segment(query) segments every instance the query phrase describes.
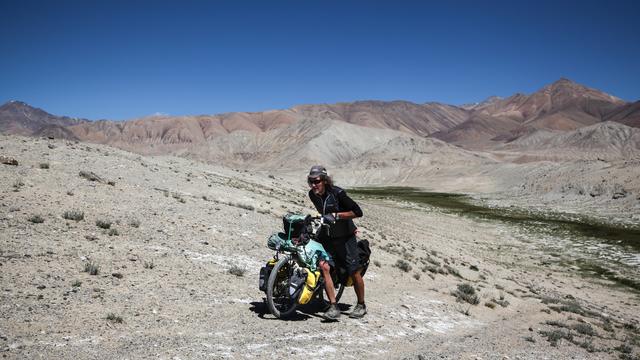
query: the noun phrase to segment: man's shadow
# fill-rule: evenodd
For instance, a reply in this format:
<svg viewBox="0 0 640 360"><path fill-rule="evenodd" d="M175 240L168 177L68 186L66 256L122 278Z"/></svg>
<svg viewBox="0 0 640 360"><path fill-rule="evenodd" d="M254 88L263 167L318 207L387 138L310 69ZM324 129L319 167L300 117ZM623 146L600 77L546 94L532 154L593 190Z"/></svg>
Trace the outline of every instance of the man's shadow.
<svg viewBox="0 0 640 360"><path fill-rule="evenodd" d="M305 321L314 318L320 318L324 322L330 322L333 320L326 320L323 315L329 306L327 302L316 297L307 304L297 306L295 311L288 317L278 319L270 313L265 298L261 301L255 301L250 303L250 310L257 314L258 317L265 320ZM338 308L343 314L349 310L352 306L351 304L338 303Z"/></svg>

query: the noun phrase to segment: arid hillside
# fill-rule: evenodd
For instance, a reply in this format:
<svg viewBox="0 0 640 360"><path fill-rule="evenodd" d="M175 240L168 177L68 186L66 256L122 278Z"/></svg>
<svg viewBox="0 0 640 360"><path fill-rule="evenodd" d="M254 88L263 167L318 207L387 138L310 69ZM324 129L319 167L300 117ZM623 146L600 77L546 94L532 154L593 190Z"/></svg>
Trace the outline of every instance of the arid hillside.
<svg viewBox="0 0 640 360"><path fill-rule="evenodd" d="M534 229L451 213L437 207L388 198L355 197L365 212L357 222L360 237L371 241L372 264L366 274L368 315L359 321L346 316L356 299L349 288L339 304L344 314L338 322L324 322L320 302L305 306L290 320L276 320L268 313L257 285L259 267L274 254L266 246L267 236L283 227L281 216L288 211L310 213L313 204L307 199L303 173L285 178L277 171L236 170L174 156L144 156L102 145L61 140L0 136L0 351L4 358L118 359L123 358L274 358L309 359L309 353L348 359L518 358L523 359L611 359L637 356L640 341L637 293L628 288L637 282L637 268L608 261L612 247L593 247L589 241L572 243L559 232L541 233ZM447 144L396 136L388 140L388 146L365 151L364 159L377 158L386 163L395 161L384 148L411 150L399 163L432 169L452 163L480 164L494 162L467 152L451 154ZM423 172L424 179L435 181L442 173ZM597 268L606 270L601 277L590 275ZM422 164L429 155L440 160ZM366 171L375 172L373 162Z"/></svg>

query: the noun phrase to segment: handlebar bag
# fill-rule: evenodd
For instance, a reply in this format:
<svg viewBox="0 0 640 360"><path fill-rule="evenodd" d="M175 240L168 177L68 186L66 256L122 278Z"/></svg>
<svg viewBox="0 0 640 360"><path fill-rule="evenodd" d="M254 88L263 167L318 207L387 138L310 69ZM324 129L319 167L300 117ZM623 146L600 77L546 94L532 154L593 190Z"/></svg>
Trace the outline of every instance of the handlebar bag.
<svg viewBox="0 0 640 360"><path fill-rule="evenodd" d="M304 228L307 215L288 213L283 216L283 229L287 239L290 240L296 238L300 236Z"/></svg>

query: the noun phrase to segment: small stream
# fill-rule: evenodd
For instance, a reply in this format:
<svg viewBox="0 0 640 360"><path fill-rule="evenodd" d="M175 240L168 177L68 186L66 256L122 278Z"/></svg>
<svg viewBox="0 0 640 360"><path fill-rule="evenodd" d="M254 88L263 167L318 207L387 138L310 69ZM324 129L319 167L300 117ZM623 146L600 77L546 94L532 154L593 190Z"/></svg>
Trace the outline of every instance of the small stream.
<svg viewBox="0 0 640 360"><path fill-rule="evenodd" d="M356 198L369 198L411 202L423 206L431 207L443 212L468 217L480 221L499 222L510 227L513 235L530 243L534 238L537 247L545 253L554 256L564 266L570 266L580 269L584 274L605 279L640 292L640 281L637 280L640 274L640 227L625 227L597 222L591 219L573 214L550 212L533 212L515 208L500 208L483 206L473 199L465 195L458 194L425 192L415 188L401 187L377 187L375 188L359 188L349 189L349 194Z"/></svg>

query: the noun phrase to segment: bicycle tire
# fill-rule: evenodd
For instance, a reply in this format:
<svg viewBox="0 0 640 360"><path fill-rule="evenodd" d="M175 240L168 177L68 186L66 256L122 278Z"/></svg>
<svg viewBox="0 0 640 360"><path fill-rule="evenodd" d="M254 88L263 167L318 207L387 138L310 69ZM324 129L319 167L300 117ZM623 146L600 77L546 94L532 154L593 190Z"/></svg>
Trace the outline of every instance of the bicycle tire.
<svg viewBox="0 0 640 360"><path fill-rule="evenodd" d="M338 303L340 299L341 298L345 288L344 284L338 284L338 286L336 289L336 303ZM326 303L325 297L325 293L326 289L324 289L324 286L326 286L326 282L323 286L323 289L320 290L318 296L321 301Z"/></svg>
<svg viewBox="0 0 640 360"><path fill-rule="evenodd" d="M289 294L289 287L290 279L293 270L290 263L290 256L287 255L280 258L272 270L268 280L267 291L267 305L270 312L277 318L284 318L294 313L298 304L295 298L293 300Z"/></svg>

